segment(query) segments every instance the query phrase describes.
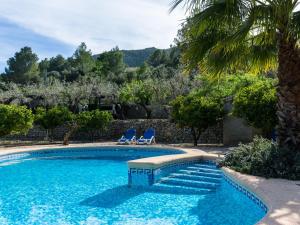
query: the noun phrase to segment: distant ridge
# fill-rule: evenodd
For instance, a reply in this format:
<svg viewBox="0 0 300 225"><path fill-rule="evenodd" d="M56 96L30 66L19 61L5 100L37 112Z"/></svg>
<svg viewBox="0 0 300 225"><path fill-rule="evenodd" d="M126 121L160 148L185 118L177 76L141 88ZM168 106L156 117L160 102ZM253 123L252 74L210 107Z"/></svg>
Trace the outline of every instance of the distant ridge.
<svg viewBox="0 0 300 225"><path fill-rule="evenodd" d="M137 50L122 50L122 51L124 54L124 62L130 67L138 67L142 65L149 57L150 55L154 53L157 49L153 47L149 48L148 48Z"/></svg>
<svg viewBox="0 0 300 225"><path fill-rule="evenodd" d="M149 57L152 54L158 49L154 47L152 47L148 48L135 50L121 50L122 53L123 51L124 57L124 63L130 67L138 67L142 65ZM97 55L92 56L96 59L99 55L100 54L95 54Z"/></svg>

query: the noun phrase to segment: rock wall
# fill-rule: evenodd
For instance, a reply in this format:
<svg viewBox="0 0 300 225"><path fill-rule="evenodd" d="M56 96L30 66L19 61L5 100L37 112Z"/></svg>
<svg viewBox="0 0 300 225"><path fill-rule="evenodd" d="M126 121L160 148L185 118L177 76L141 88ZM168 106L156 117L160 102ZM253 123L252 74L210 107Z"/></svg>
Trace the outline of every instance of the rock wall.
<svg viewBox="0 0 300 225"><path fill-rule="evenodd" d="M240 143L247 143L252 141L255 135L259 135L261 134L259 130L249 126L247 124L243 119L234 117L235 116L226 116L223 121L223 144L227 146L235 146L239 144Z"/></svg>
<svg viewBox="0 0 300 225"><path fill-rule="evenodd" d="M193 142L191 134L189 129L182 129L177 127L176 124L167 119L152 119L148 120L144 119L138 120L114 120L111 124L107 129L103 131L99 131L94 134L93 141L116 141L127 129L132 128L136 128L138 137L142 135L145 130L150 127L154 128L156 131L156 141L159 143L191 143ZM219 144L223 142L223 138L222 123L206 130L201 136L198 143L213 144ZM27 135L21 135L7 136L1 139L9 140L32 141L41 141L45 139L47 135L46 131L40 127L36 126L29 131ZM89 133L79 131L72 136L70 140L77 141L92 141ZM67 129L63 126L58 128L54 130L53 135L53 140L62 140L65 133Z"/></svg>

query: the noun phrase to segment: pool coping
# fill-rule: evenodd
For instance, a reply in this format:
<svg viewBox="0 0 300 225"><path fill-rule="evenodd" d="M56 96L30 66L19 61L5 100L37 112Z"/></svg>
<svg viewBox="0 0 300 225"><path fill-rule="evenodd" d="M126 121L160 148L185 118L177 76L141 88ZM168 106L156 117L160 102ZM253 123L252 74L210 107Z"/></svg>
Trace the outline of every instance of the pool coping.
<svg viewBox="0 0 300 225"><path fill-rule="evenodd" d="M300 181L293 181L281 179L268 179L261 177L248 175L237 172L228 168L222 168L223 172L228 176L236 183L237 183L253 193L268 207L268 211L266 215L256 224L260 225L300 225L300 185L299 187Z"/></svg>
<svg viewBox="0 0 300 225"><path fill-rule="evenodd" d="M300 185L299 187L300 181L292 181L280 179L267 179L260 177L247 175L239 173L228 168L222 168L225 175L231 178L236 183L244 187L255 194L268 207L268 211L264 218L257 223L260 225L300 225ZM140 166L146 166L150 168L157 168L172 162L188 161L194 159L198 159L213 160L220 159L221 155L210 154L198 149L185 148L168 145L153 145L150 147L161 148L165 148L184 151L184 154L172 155L167 155L147 158L129 161L127 165ZM107 147L116 146L121 147L113 142L106 142L108 143L76 144L72 144L68 146L58 145L21 146L15 147L0 147L0 156L8 155L10 154L53 149L57 150L61 148L88 147ZM146 146L131 146L137 148Z"/></svg>

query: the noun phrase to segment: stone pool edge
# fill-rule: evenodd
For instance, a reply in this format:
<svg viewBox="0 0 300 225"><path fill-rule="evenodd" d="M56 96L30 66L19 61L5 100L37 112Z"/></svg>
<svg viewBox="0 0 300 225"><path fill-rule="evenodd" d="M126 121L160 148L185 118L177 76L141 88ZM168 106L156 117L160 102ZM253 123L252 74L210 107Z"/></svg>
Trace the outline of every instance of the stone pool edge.
<svg viewBox="0 0 300 225"><path fill-rule="evenodd" d="M204 162L207 163L214 163L220 160L222 157L212 154L208 154L200 152L194 152L193 150L187 149L184 154L158 156L139 159L128 161L128 181L129 186L150 186L154 184L159 181L161 177L167 176L171 173L183 167L185 167L191 164ZM267 214L270 207L269 207L264 198L259 195L251 188L249 188L236 179L235 177L231 175L227 168L222 168L224 180L236 189L243 194L252 201L259 207Z"/></svg>
<svg viewBox="0 0 300 225"><path fill-rule="evenodd" d="M266 205L268 210L266 215L259 221L258 221L257 225L300 225L300 187L296 185L300 182L300 181L292 181L280 179L268 179L260 177L243 174L235 171L228 168L222 168L223 171L226 177L227 176L237 184L249 191L253 193Z"/></svg>
<svg viewBox="0 0 300 225"><path fill-rule="evenodd" d="M279 179L266 179L259 177L252 176L239 173L228 168L223 168L224 173L237 183L249 190L261 199L268 208L268 213L256 224L263 225L300 225L300 186L299 188L300 181L291 181ZM58 145L21 146L19 147L0 147L0 156L19 153L43 150L49 150L53 149L57 150L61 148L88 147L106 147L119 146L112 142L108 142L106 143L80 144L72 144L68 146ZM180 147L176 147L168 145L153 145L150 147L165 148L180 150L182 150L186 153L180 154L190 159L194 157L197 158L203 158L207 160L216 160L220 158L220 155L212 154L207 153L198 149L189 149ZM173 155L167 155L166 158L175 156ZM132 146L137 148L139 146ZM155 165L155 163L151 165Z"/></svg>

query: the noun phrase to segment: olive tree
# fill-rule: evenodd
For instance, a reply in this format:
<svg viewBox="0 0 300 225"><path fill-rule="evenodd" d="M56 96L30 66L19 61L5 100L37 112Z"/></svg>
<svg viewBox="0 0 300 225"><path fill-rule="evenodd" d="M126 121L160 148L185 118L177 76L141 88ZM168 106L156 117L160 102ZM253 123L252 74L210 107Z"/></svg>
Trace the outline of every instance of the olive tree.
<svg viewBox="0 0 300 225"><path fill-rule="evenodd" d="M154 90L149 81L134 81L132 82L127 84L121 88L119 95L120 101L123 103L133 103L139 105L146 111L147 116L148 120L151 116L151 110L149 107L150 104L154 94Z"/></svg>

